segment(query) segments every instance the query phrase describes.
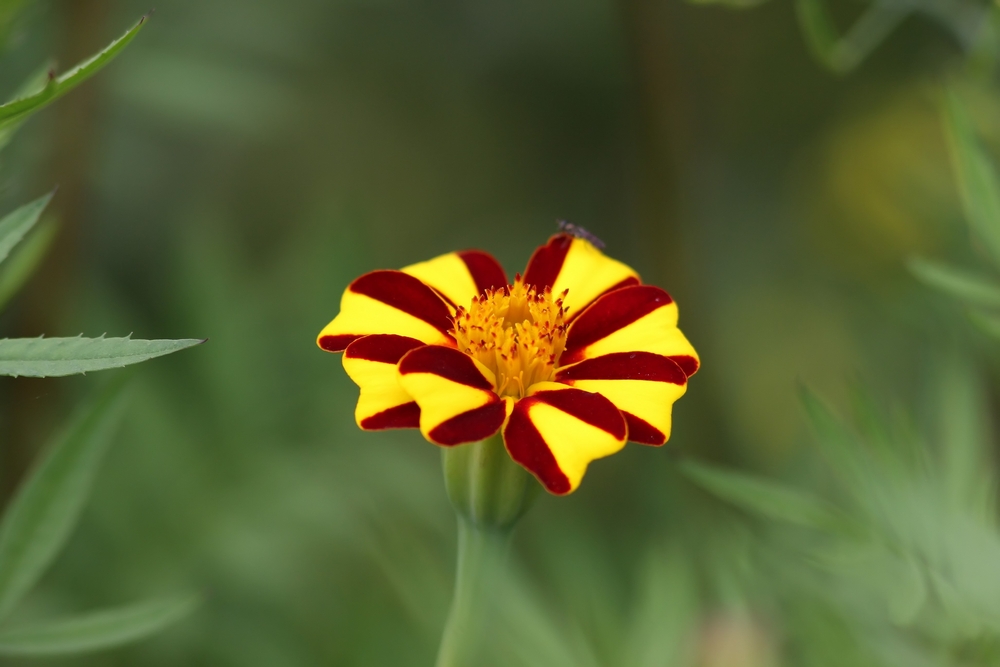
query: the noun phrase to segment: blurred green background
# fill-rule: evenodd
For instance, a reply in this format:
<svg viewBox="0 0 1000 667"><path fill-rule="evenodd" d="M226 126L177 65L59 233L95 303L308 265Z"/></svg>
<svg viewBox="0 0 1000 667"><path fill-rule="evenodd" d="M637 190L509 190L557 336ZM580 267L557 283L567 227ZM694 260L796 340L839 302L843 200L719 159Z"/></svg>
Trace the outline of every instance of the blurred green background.
<svg viewBox="0 0 1000 667"><path fill-rule="evenodd" d="M850 76L835 76L812 59L789 2L778 0L747 10L666 0L336 0L163 0L147 28L105 72L30 122L0 163L5 211L60 184L52 209L61 233L46 265L0 319L3 335L128 334L143 338L208 337L208 345L143 366L132 385L128 416L68 549L28 602L28 613L53 615L190 587L205 591L206 603L188 620L138 646L50 665L431 665L451 593L455 529L441 480L438 452L415 432L361 433L353 422L356 388L313 337L337 312L340 294L354 276L472 246L492 251L513 274L565 217L603 238L609 252L673 294L681 308L681 326L702 356L703 368L675 409L675 434L663 450L636 446L591 466L581 490L567 498L544 497L518 528L503 614L491 629L498 665L697 666L995 664L995 634L936 643L870 599L865 583L831 582L811 569L798 534L780 534L705 494L680 473L677 462L689 456L823 490L831 485L795 393L802 382L841 407L860 383L882 404L903 406L918 431L934 428L943 368L960 367L981 386L984 405L992 405L995 347L968 326L959 307L921 285L905 268L911 255L977 261L962 214L941 123L941 87L960 80L987 145L1000 143L999 103L990 71L972 80L966 48L935 21L909 18ZM10 34L0 86L6 95L53 53L64 67L105 46L150 7L130 0L39 0L23 7ZM1 487L8 497L43 443L96 378L0 379ZM861 7L845 2L831 9L846 25Z"/></svg>

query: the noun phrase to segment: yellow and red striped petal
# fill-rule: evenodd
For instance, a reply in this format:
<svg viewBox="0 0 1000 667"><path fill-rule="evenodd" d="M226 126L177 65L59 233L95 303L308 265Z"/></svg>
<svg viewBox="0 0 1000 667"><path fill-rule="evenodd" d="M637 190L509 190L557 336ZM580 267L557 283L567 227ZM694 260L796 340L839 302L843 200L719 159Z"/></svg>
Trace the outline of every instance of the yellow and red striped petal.
<svg viewBox="0 0 1000 667"><path fill-rule="evenodd" d="M535 476L551 493L559 495L570 493L578 487L590 462L620 451L626 442L627 428L622 415L609 400L600 395L556 383L536 383L528 397L517 402L504 429L505 446L511 457Z"/></svg>
<svg viewBox="0 0 1000 667"><path fill-rule="evenodd" d="M425 344L421 341L403 336L384 334L364 336L349 344L343 357L343 365L348 375L361 389L355 412L356 422L363 430L378 430L394 428L419 428L420 408L400 384L396 365L406 353Z"/></svg>
<svg viewBox="0 0 1000 667"><path fill-rule="evenodd" d="M482 440L495 434L501 428L509 413L513 400L500 398L495 392L495 377L491 371L475 359L453 348L435 345L417 348L404 356L398 366L399 381L402 387L420 407L420 429L425 438L436 444L449 446Z"/></svg>
<svg viewBox="0 0 1000 667"><path fill-rule="evenodd" d="M393 334L412 338L427 344L455 344L448 332L452 326L452 312L446 302L431 288L415 277L399 271L381 270L363 275L350 284L342 297L340 314L319 333L317 343L322 349L332 352L341 352L356 339L373 334Z"/></svg>
<svg viewBox="0 0 1000 667"><path fill-rule="evenodd" d="M454 306L468 307L473 298L482 294L488 289L499 289L505 287L508 283L507 275L497 260L487 253L479 250L449 253L430 260L405 267L402 271L417 278L434 289L442 295Z"/></svg>
<svg viewBox="0 0 1000 667"><path fill-rule="evenodd" d="M677 327L678 310L670 295L660 288L648 285L637 285L615 290L600 297L573 321L568 331L565 349L560 358L561 365L568 365L587 359L619 352L649 352L670 358L680 366L687 376L693 375L699 367L698 354Z"/></svg>
<svg viewBox="0 0 1000 667"><path fill-rule="evenodd" d="M683 369L672 359L648 352L620 352L585 360L557 371L555 380L583 390L600 394L609 400L620 410L628 425L628 439L641 444L663 445L670 437L672 404L686 392L687 376Z"/></svg>
<svg viewBox="0 0 1000 667"><path fill-rule="evenodd" d="M525 270L524 282L537 287L551 287L553 294L559 295L565 290L570 290L564 302L571 318L575 317L597 298L607 292L631 285L638 285L640 281L637 273L627 265L607 257L589 241L566 234L557 234L550 238L547 244L536 249Z"/></svg>

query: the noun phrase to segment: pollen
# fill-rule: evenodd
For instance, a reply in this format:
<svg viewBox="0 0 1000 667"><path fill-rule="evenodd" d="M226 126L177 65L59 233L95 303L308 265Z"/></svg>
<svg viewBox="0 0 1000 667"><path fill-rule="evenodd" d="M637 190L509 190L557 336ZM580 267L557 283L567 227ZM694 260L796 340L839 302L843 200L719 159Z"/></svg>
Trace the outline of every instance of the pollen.
<svg viewBox="0 0 1000 667"><path fill-rule="evenodd" d="M454 327L452 331L459 349L479 361L496 374L498 395L522 398L533 384L552 380L566 341L565 308L563 304L566 292L555 298L549 289L540 290L523 282L519 274L512 285L496 290L489 290L473 299L469 308L459 307L454 317Z"/></svg>

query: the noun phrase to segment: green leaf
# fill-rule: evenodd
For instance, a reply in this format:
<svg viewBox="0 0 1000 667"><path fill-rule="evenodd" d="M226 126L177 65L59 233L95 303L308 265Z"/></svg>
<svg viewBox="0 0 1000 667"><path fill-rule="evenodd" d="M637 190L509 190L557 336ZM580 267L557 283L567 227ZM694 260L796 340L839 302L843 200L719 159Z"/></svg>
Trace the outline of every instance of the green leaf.
<svg viewBox="0 0 1000 667"><path fill-rule="evenodd" d="M799 393L801 403L817 437L817 442L828 462L847 483L859 483L868 479L861 458L861 452L857 438L850 430L846 428L840 419L822 400L806 387L801 386Z"/></svg>
<svg viewBox="0 0 1000 667"><path fill-rule="evenodd" d="M1000 339L1000 316L976 311L969 311L968 316L973 325L986 335L995 338Z"/></svg>
<svg viewBox="0 0 1000 667"><path fill-rule="evenodd" d="M908 267L915 276L927 285L972 305L991 308L1000 308L1000 284L960 269L914 257L908 263Z"/></svg>
<svg viewBox="0 0 1000 667"><path fill-rule="evenodd" d="M48 62L25 81L13 96L14 100L39 93L44 89L50 78L50 74L54 67L53 62ZM7 147L11 140L28 116L23 118L0 125L0 151Z"/></svg>
<svg viewBox="0 0 1000 667"><path fill-rule="evenodd" d="M39 91L0 106L0 127L14 122L18 122L62 96L92 76L106 65L121 52L145 24L149 15L142 17L136 25L102 51L58 77L50 77L46 85Z"/></svg>
<svg viewBox="0 0 1000 667"><path fill-rule="evenodd" d="M117 381L81 410L63 436L50 448L19 489L0 522L0 618L4 618L33 586L59 552L75 525L87 497L101 460L111 441L111 436L122 406L122 381Z"/></svg>
<svg viewBox="0 0 1000 667"><path fill-rule="evenodd" d="M982 241L995 265L1000 267L1000 186L995 169L989 158L978 142L970 119L965 108L957 95L949 91L946 95L945 129L958 187L967 221L973 231Z"/></svg>
<svg viewBox="0 0 1000 667"><path fill-rule="evenodd" d="M0 656L46 656L76 654L119 646L146 638L157 633L188 615L199 605L199 598L195 595L186 595L167 599L151 601L88 613L74 618L7 630L0 632Z"/></svg>
<svg viewBox="0 0 1000 667"><path fill-rule="evenodd" d="M824 0L796 0L796 11L800 26L808 45L816 58L835 73L844 74L854 69L912 12L904 3L888 2L873 2L841 38Z"/></svg>
<svg viewBox="0 0 1000 667"><path fill-rule="evenodd" d="M36 338L0 339L0 375L34 377L56 377L122 367L168 354L203 343L203 339L149 340L134 340L128 337L120 338L85 338L81 337L51 338L40 337Z"/></svg>
<svg viewBox="0 0 1000 667"><path fill-rule="evenodd" d="M38 199L17 209L0 220L0 262L4 261L11 251L37 222L42 212L51 199L54 193L50 193Z"/></svg>
<svg viewBox="0 0 1000 667"><path fill-rule="evenodd" d="M732 471L723 470L686 460L680 466L680 470L691 480L714 495L762 517L806 527L825 529L842 522L835 509L823 500L771 481Z"/></svg>
<svg viewBox="0 0 1000 667"><path fill-rule="evenodd" d="M0 267L0 310L2 310L32 276L42 261L56 236L59 227L54 220L49 219L42 222L17 246L10 257Z"/></svg>

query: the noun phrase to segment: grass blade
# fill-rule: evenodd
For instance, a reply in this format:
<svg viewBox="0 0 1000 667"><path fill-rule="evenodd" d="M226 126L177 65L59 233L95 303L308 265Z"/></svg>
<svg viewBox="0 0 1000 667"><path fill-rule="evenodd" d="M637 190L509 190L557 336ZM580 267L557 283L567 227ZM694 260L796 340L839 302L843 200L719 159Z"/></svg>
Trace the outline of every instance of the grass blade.
<svg viewBox="0 0 1000 667"><path fill-rule="evenodd" d="M15 210L0 220L0 262L4 261L12 250L24 237L37 222L41 214L51 199L54 193L49 193Z"/></svg>
<svg viewBox="0 0 1000 667"><path fill-rule="evenodd" d="M0 656L48 656L77 654L120 646L146 638L162 630L192 613L199 603L199 599L195 594L151 601L88 613L74 618L0 632Z"/></svg>
<svg viewBox="0 0 1000 667"><path fill-rule="evenodd" d="M128 337L120 338L85 338L81 337L55 338L40 338L0 339L0 375L34 377L56 377L122 367L168 354L203 343L203 339L149 340L134 340Z"/></svg>
<svg viewBox="0 0 1000 667"><path fill-rule="evenodd" d="M811 52L827 67L837 74L846 74L862 63L911 12L910 8L895 3L875 2L870 5L843 37L840 37L824 0L796 0L796 7L799 23Z"/></svg>
<svg viewBox="0 0 1000 667"><path fill-rule="evenodd" d="M910 271L920 280L927 285L971 305L992 308L1000 308L1000 284L993 281L950 266L913 257L908 264Z"/></svg>
<svg viewBox="0 0 1000 667"><path fill-rule="evenodd" d="M995 169L989 158L978 142L973 126L962 103L954 93L948 92L946 96L945 124L947 137L960 195L968 224L983 243L996 266L1000 267L1000 186Z"/></svg>
<svg viewBox="0 0 1000 667"><path fill-rule="evenodd" d="M137 24L103 50L65 73L57 77L50 77L46 85L39 91L0 106L0 127L7 124L20 121L62 96L94 75L120 53L142 28L147 21L148 15L142 17Z"/></svg>
<svg viewBox="0 0 1000 667"><path fill-rule="evenodd" d="M775 520L811 528L823 529L828 528L840 522L840 518L832 507L820 499L771 481L732 471L722 470L691 461L685 461L680 464L680 469L684 475L708 492L743 509L767 519Z"/></svg>
<svg viewBox="0 0 1000 667"><path fill-rule="evenodd" d="M76 523L102 458L111 441L112 431L117 422L123 398L123 381L117 381L103 392L89 405L83 408L64 435L48 451L20 488L0 522L0 618L5 617L38 580L61 549Z"/></svg>

